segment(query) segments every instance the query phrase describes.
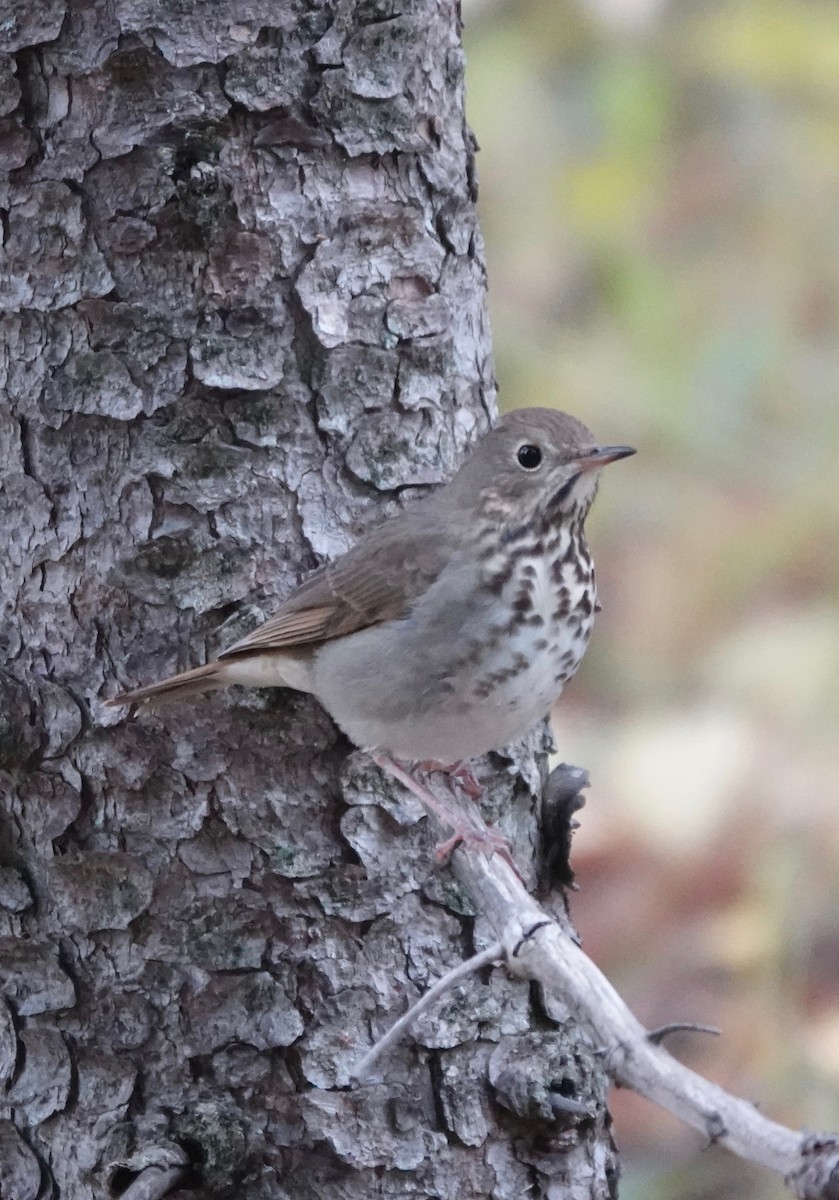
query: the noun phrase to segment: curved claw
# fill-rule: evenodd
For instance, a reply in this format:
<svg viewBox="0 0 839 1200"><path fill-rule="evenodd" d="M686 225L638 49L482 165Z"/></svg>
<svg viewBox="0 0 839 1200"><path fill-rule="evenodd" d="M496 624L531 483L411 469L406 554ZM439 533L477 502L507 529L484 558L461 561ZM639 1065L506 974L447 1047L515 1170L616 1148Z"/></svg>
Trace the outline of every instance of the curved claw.
<svg viewBox="0 0 839 1200"><path fill-rule="evenodd" d="M510 841L493 829L482 830L463 822L457 826L453 835L435 848L435 861L442 863L448 861L455 849L462 845L467 848L481 851L489 857L496 853L505 861L522 881L522 877L512 856Z"/></svg>
<svg viewBox="0 0 839 1200"><path fill-rule="evenodd" d="M457 781L465 795L477 802L484 794L484 787L478 780L467 762L461 761L449 764L434 760L426 760L416 764L417 769L429 772L439 772Z"/></svg>

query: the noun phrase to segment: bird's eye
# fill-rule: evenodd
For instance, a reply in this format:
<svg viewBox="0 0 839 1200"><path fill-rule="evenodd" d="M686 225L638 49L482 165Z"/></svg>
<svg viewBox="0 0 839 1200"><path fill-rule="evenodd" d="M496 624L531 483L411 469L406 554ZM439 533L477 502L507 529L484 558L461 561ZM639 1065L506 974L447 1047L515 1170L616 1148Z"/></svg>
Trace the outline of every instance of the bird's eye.
<svg viewBox="0 0 839 1200"><path fill-rule="evenodd" d="M542 451L538 446L531 444L524 444L518 448L517 455L517 460L521 467L529 471L534 471L541 465L542 459Z"/></svg>

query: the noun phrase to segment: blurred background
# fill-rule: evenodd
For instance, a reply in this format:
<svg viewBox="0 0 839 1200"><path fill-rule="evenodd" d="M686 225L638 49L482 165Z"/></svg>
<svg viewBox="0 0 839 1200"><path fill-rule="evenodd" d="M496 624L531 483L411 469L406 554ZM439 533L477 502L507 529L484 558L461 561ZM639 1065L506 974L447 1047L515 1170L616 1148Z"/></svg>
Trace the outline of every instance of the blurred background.
<svg viewBox="0 0 839 1200"><path fill-rule="evenodd" d="M721 1026L721 1039L691 1035L669 1045L683 1060L793 1127L839 1128L839 265L839 5L789 0L466 0L468 113L480 145L481 204L501 405L554 404L580 415L603 441L636 444L639 457L608 470L590 526L603 609L587 660L554 714L560 757L589 767L594 781L574 848L579 885L572 909L586 947L647 1026L688 1019ZM619 1091L612 1099L624 1164L623 1200L779 1200L789 1194L764 1171L738 1163L646 1102Z"/></svg>

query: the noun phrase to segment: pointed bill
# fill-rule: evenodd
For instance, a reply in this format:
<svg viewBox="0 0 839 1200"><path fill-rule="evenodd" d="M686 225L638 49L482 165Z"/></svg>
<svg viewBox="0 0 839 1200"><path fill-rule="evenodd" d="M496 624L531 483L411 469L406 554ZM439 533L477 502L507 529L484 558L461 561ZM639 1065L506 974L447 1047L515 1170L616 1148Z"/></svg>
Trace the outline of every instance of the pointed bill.
<svg viewBox="0 0 839 1200"><path fill-rule="evenodd" d="M578 469L583 472L599 469L612 462L634 455L636 452L635 448L627 446L605 446L594 449L574 461Z"/></svg>

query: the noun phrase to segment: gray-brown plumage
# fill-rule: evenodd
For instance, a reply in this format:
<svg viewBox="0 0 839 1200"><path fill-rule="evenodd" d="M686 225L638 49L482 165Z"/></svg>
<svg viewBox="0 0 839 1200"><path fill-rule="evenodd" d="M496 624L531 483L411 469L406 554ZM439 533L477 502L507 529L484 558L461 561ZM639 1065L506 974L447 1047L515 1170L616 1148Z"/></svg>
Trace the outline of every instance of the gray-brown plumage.
<svg viewBox="0 0 839 1200"><path fill-rule="evenodd" d="M598 471L605 464L634 452L628 447L598 447L589 431L573 417L547 409L523 409L506 416L485 438L451 481L436 493L368 532L352 549L308 578L267 622L226 650L216 662L116 697L110 704L171 699L233 683L255 686L287 686L315 694L356 745L388 751L405 760L459 761L507 744L543 717L580 661L590 633L595 603L593 569L583 534L584 520L595 494Z"/></svg>

